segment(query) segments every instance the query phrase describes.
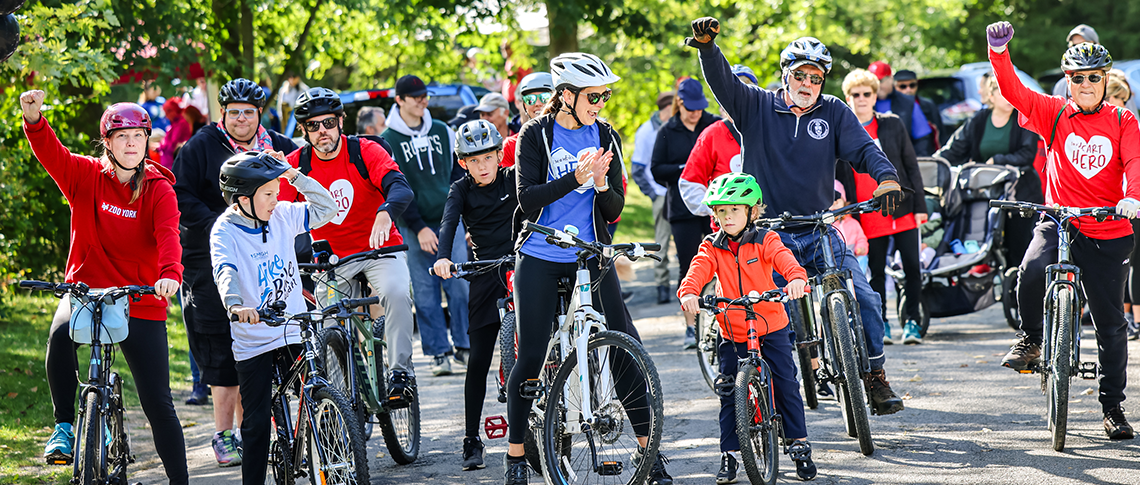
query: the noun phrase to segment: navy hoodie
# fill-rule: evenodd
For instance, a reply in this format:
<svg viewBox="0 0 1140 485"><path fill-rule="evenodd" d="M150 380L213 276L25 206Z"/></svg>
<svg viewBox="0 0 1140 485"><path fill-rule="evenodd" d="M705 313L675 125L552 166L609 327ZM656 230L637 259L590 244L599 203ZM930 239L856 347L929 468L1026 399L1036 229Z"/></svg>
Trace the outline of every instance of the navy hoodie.
<svg viewBox="0 0 1140 485"><path fill-rule="evenodd" d="M768 207L769 216L787 211L795 215L811 214L828 209L834 201L834 175L837 158L849 161L856 170L870 175L877 181L898 180L894 167L874 142L845 103L834 96L822 95L814 106L798 117L785 105L783 88L775 93L741 82L732 72L729 64L716 45L699 51L704 77L719 105L728 113L741 134L743 171L755 176L762 190L763 201Z"/></svg>

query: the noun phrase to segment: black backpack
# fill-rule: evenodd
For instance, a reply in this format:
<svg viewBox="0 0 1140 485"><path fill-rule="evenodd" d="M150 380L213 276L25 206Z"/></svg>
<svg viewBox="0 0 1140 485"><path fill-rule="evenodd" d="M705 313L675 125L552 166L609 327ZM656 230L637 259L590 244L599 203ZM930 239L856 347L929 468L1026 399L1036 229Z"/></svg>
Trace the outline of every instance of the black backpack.
<svg viewBox="0 0 1140 485"><path fill-rule="evenodd" d="M362 156L359 137L350 135L345 138L347 138L346 149L347 147L350 162L356 167L361 177L365 180L369 180L369 173ZM299 157L299 169L302 174L308 175L312 168L312 146L307 144L301 150Z"/></svg>

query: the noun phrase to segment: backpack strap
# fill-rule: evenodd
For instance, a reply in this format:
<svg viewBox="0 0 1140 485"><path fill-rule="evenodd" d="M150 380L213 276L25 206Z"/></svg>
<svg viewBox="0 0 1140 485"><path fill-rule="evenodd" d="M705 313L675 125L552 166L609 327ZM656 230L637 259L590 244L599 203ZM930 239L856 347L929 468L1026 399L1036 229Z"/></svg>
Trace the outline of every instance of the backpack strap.
<svg viewBox="0 0 1140 485"><path fill-rule="evenodd" d="M361 177L365 180L369 180L369 173L366 165L363 159L361 149L359 138L353 135L349 135L347 138L346 148L347 147L350 162L355 166Z"/></svg>
<svg viewBox="0 0 1140 485"><path fill-rule="evenodd" d="M1063 113L1066 106L1064 103L1061 108L1058 112L1055 118L1052 129L1051 135L1049 141L1046 148L1050 150L1055 138L1057 127L1059 123L1060 118Z"/></svg>

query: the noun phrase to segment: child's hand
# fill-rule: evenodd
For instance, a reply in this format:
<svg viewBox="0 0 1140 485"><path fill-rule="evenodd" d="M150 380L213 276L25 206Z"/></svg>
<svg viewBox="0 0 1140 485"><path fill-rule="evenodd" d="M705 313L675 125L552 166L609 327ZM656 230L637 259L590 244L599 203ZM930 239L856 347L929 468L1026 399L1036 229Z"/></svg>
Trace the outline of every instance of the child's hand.
<svg viewBox="0 0 1140 485"><path fill-rule="evenodd" d="M802 279L796 279L789 282L785 288L785 290L791 299L799 299L805 296L806 292L805 291L807 284L806 280Z"/></svg>
<svg viewBox="0 0 1140 485"><path fill-rule="evenodd" d="M700 311L699 302L699 296L692 294L687 294L682 296L680 300L683 311L690 314L696 314Z"/></svg>
<svg viewBox="0 0 1140 485"><path fill-rule="evenodd" d="M434 263L433 268L435 275L445 280L451 278L452 274L451 269L452 263L448 258L444 258L438 260Z"/></svg>
<svg viewBox="0 0 1140 485"><path fill-rule="evenodd" d="M280 175L279 177L289 183L291 183L300 173L298 169L294 168L290 168Z"/></svg>
<svg viewBox="0 0 1140 485"><path fill-rule="evenodd" d="M238 316L238 321L242 323L255 324L259 322L259 316L257 311L255 308L247 307L240 305L235 305L230 308L230 313L234 314Z"/></svg>
<svg viewBox="0 0 1140 485"><path fill-rule="evenodd" d="M853 251L855 256L863 256L868 254L868 248L864 246L856 246Z"/></svg>

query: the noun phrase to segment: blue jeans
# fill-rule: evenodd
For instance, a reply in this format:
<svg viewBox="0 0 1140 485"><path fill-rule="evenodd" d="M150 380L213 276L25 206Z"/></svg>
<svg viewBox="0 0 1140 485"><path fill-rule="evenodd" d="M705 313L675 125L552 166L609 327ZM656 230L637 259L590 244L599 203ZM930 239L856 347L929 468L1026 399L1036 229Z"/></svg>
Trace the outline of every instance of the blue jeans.
<svg viewBox="0 0 1140 485"><path fill-rule="evenodd" d="M853 274L855 297L858 302L871 369L876 370L882 369L885 362L885 356L883 348L884 324L881 310L882 304L879 294L872 290L865 275L852 251L846 248L836 229L829 227L831 247L838 266L843 269L850 269ZM820 233L813 231L797 233L777 231L783 243L794 255L797 260L805 269L809 276L814 276L824 271L825 267ZM775 283L782 287L787 283L778 273L774 273Z"/></svg>
<svg viewBox="0 0 1140 485"><path fill-rule="evenodd" d="M428 270L435 262L438 256L434 253L426 253L420 247L415 232L406 227L398 227L408 246L407 261L411 279L416 316L421 337L422 349L425 356L440 356L452 350L452 346L465 349L470 349L468 331L468 297L469 289L467 280L456 278L445 280L429 274ZM449 259L455 263L467 262L467 246L464 227L461 223L457 229L453 246L453 255ZM448 342L448 330L442 307L441 288L446 293L451 318L450 323L451 343ZM432 230L439 234L439 226L429 226Z"/></svg>

